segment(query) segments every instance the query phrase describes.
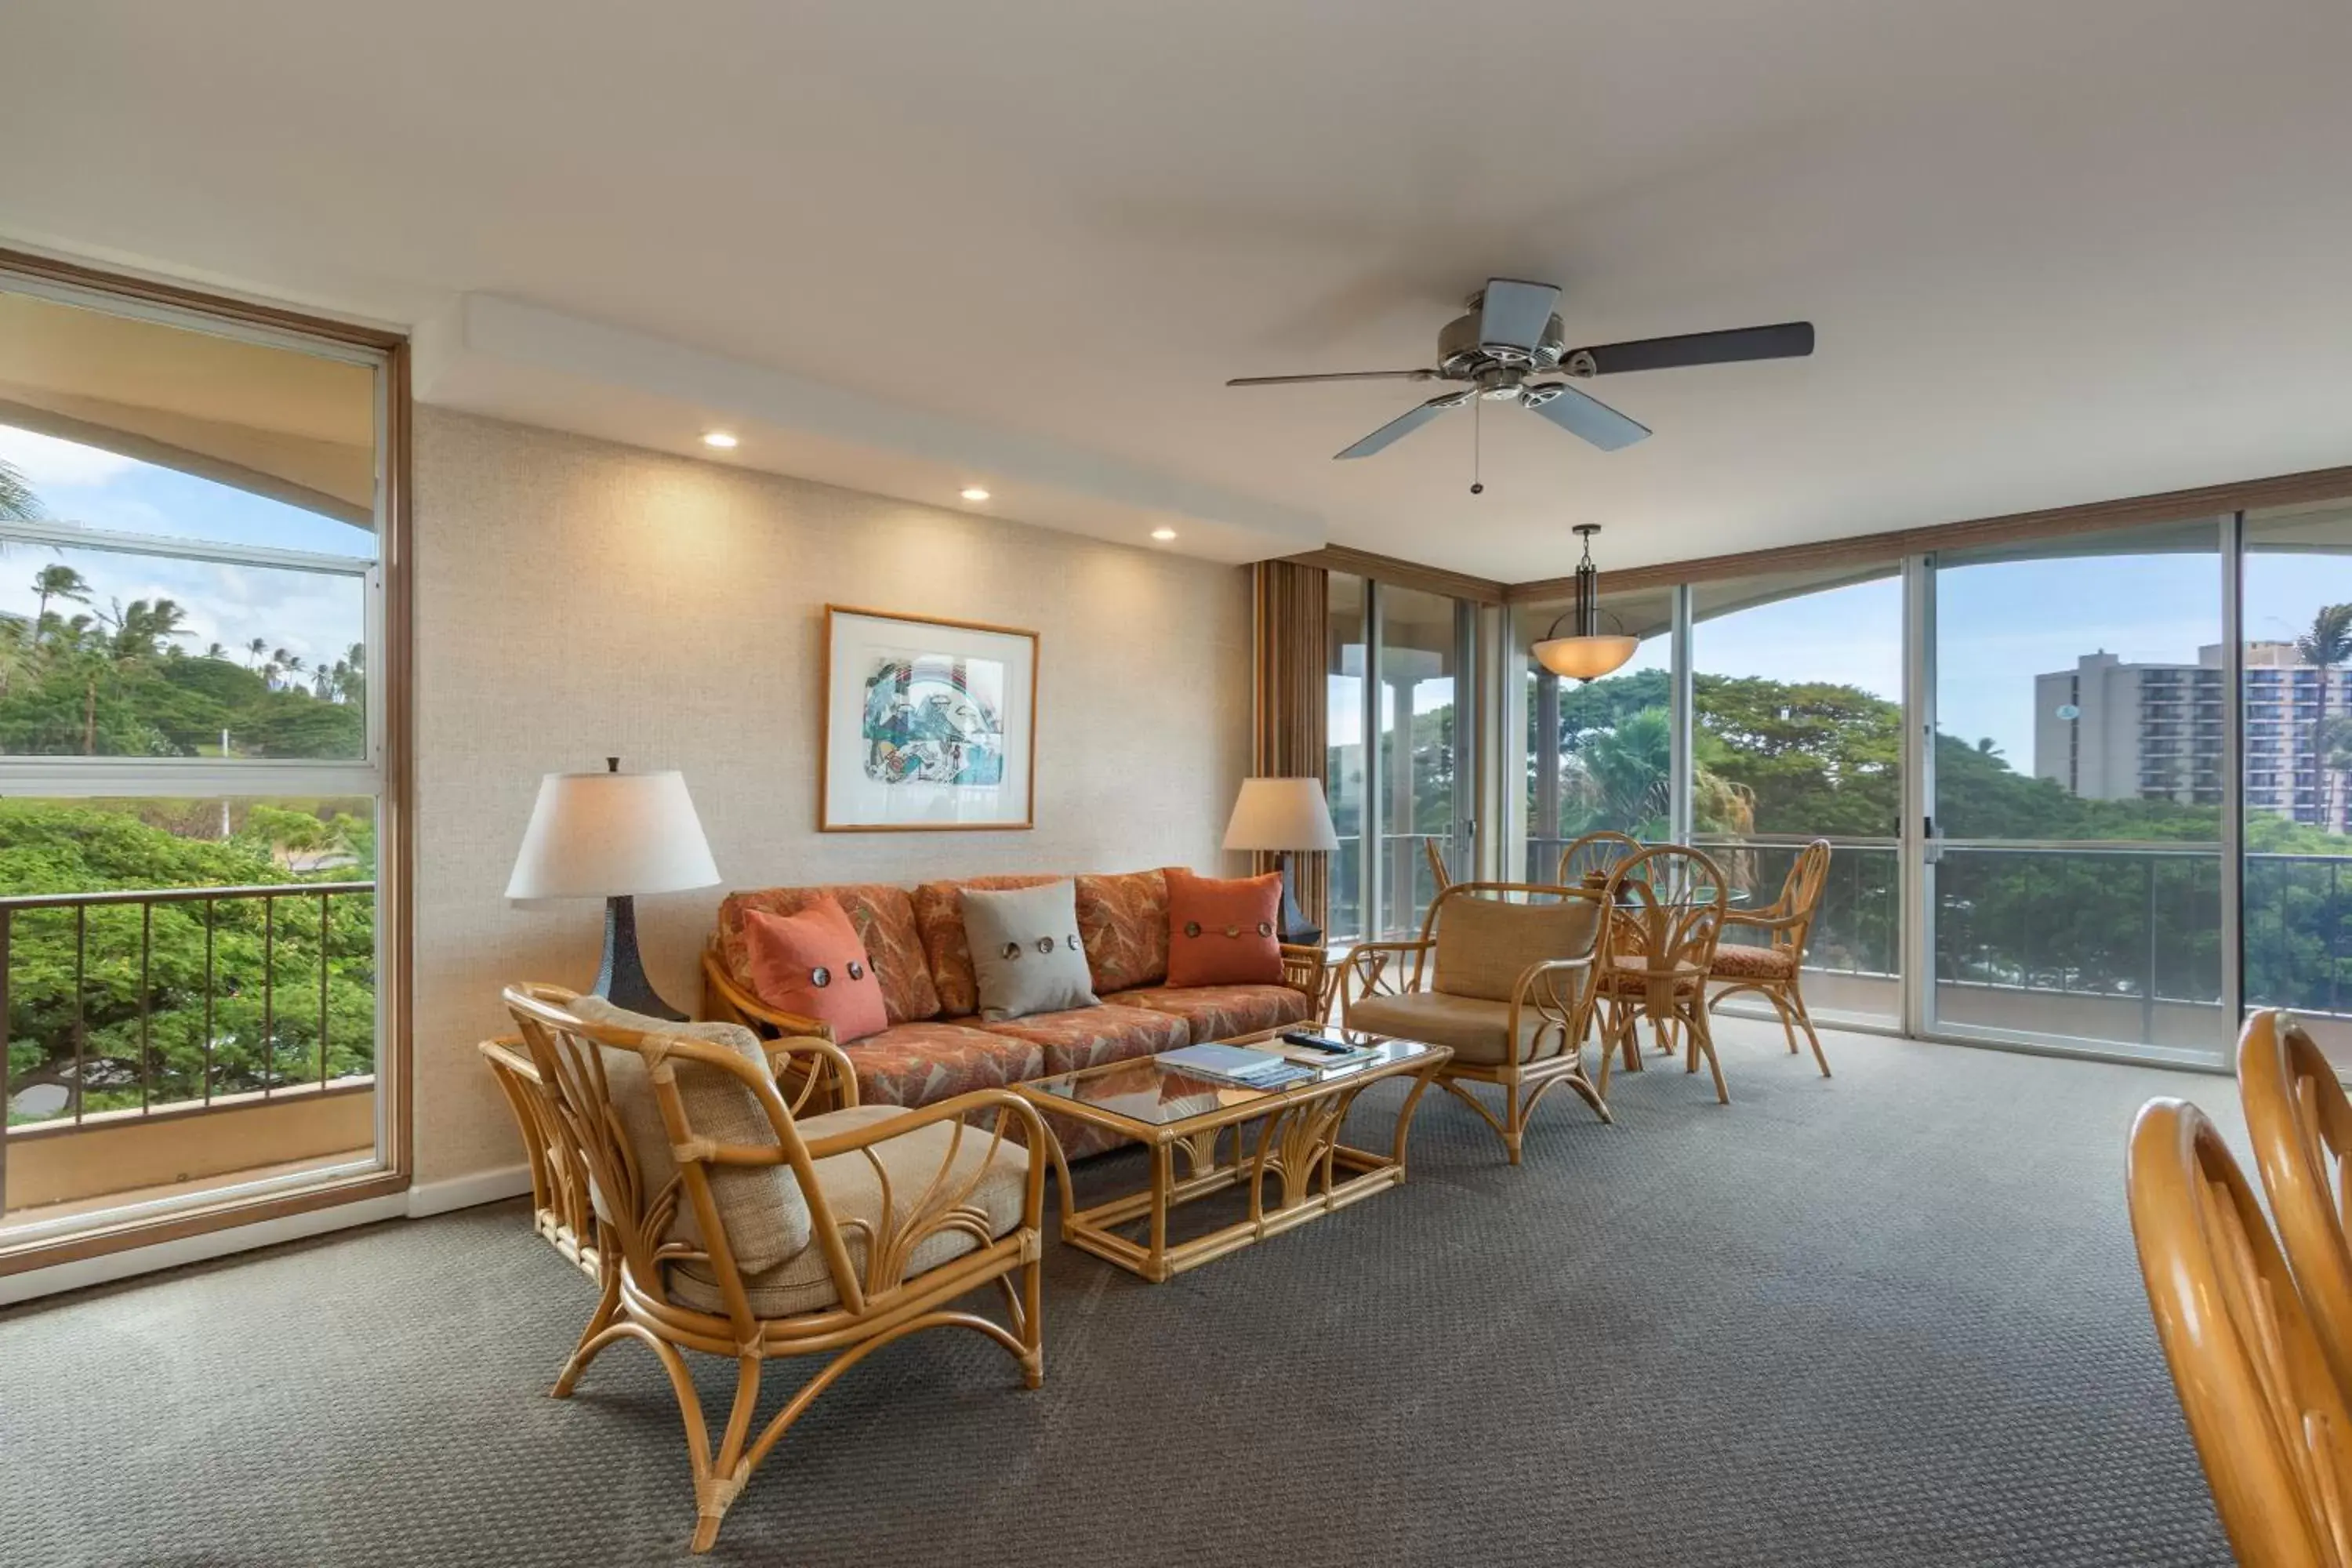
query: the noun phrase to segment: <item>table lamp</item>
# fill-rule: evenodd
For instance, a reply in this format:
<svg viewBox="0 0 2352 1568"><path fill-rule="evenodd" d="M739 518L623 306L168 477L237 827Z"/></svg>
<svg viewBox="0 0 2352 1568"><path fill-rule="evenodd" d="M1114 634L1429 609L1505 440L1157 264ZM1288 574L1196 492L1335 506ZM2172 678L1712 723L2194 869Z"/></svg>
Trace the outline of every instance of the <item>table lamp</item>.
<svg viewBox="0 0 2352 1568"><path fill-rule="evenodd" d="M687 1017L656 993L642 968L634 910L634 896L709 887L721 880L680 772L620 773L617 758L608 758L606 772L545 774L505 894L510 900L602 897L605 900L604 952L592 992L625 1009L672 1021Z"/></svg>
<svg viewBox="0 0 2352 1568"><path fill-rule="evenodd" d="M1310 924L1296 900L1291 858L1298 851L1333 851L1339 845L1320 780L1314 778L1254 777L1244 779L1223 843L1224 849L1279 853L1282 857L1281 942L1317 946L1322 940L1321 929Z"/></svg>

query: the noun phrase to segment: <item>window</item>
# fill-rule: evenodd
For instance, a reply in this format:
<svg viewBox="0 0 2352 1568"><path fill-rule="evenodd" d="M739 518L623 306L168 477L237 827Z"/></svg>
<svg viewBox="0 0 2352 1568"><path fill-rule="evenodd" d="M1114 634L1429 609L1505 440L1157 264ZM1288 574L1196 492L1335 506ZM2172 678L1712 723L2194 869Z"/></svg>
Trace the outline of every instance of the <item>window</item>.
<svg viewBox="0 0 2352 1568"><path fill-rule="evenodd" d="M1602 596L1603 628L1619 627L1641 639L1633 658L1618 671L1588 683L1566 679L1544 668L1524 652L1558 620L1565 605L1522 605L1517 616L1517 646L1523 659L1527 721L1527 836L1523 875L1530 881L1552 881L1563 847L1584 833L1606 829L1662 840L1673 832L1672 769L1675 725L1670 666L1675 594L1669 589Z"/></svg>
<svg viewBox="0 0 2352 1568"><path fill-rule="evenodd" d="M6 1136L0 1140L0 1249L38 1245L102 1222L380 1169L387 1163L375 1089L383 1041L377 848L384 791L383 515L388 347L332 341L0 271L0 974L7 1002Z"/></svg>

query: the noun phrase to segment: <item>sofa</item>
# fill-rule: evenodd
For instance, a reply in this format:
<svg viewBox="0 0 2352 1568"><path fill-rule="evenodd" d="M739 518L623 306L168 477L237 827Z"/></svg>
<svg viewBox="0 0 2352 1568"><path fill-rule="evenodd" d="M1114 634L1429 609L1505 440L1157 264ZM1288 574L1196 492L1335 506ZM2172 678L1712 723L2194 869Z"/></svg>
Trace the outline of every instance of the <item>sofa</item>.
<svg viewBox="0 0 2352 1568"><path fill-rule="evenodd" d="M926 882L912 889L869 883L740 890L725 897L704 960L704 1018L740 1022L767 1034L834 1038L829 1026L763 1005L750 984L743 916L751 909L790 916L831 895L851 918L883 991L887 1027L857 1040L838 1041L854 1067L861 1103L922 1106L962 1093L1301 1022L1313 1016L1323 984L1324 956L1320 949L1284 945L1281 984L1179 987L1167 985L1170 937L1167 874L1157 870L1073 877L1079 928L1098 1005L991 1023L983 1020L960 901L963 889L1017 889L1065 879L1061 874L996 876ZM1098 1151L1111 1142L1064 1123L1058 1130L1071 1158Z"/></svg>

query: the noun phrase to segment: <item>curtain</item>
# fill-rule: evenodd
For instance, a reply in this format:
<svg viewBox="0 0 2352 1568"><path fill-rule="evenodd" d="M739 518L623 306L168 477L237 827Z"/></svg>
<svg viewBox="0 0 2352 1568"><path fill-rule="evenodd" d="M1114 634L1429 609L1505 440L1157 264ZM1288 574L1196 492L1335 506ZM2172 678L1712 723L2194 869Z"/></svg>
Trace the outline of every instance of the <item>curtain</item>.
<svg viewBox="0 0 2352 1568"><path fill-rule="evenodd" d="M1254 566L1255 688L1253 704L1252 772L1254 775L1325 778L1327 750L1328 576L1323 568L1270 560ZM1301 907L1318 926L1328 926L1328 855L1309 853L1294 858L1294 890ZM1278 868L1279 856L1261 853L1256 867L1261 872Z"/></svg>

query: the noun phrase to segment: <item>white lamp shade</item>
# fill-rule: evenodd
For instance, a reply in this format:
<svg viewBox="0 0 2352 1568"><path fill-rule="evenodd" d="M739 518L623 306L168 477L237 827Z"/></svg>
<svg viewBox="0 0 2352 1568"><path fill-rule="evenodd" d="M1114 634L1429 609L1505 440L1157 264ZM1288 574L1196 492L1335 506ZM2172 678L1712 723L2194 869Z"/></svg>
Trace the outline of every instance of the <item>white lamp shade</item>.
<svg viewBox="0 0 2352 1568"><path fill-rule="evenodd" d="M641 773L593 773L545 774L505 894L509 899L528 900L650 894L711 886L721 880L680 772Z"/></svg>
<svg viewBox="0 0 2352 1568"><path fill-rule="evenodd" d="M1321 781L1312 778L1254 777L1244 780L1223 845L1225 849L1242 851L1336 850L1338 843Z"/></svg>

